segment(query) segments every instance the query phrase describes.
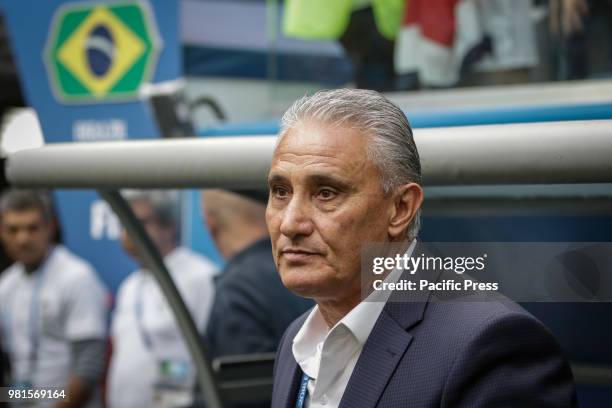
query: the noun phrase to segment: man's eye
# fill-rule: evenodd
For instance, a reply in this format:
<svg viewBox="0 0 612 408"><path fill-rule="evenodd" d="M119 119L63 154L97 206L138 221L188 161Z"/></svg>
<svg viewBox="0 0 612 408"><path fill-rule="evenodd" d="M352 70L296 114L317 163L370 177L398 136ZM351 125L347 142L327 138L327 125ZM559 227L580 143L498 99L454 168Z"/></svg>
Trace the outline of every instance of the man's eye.
<svg viewBox="0 0 612 408"><path fill-rule="evenodd" d="M336 197L337 193L331 189L325 188L320 190L317 193L317 198L318 198L325 201L330 200Z"/></svg>
<svg viewBox="0 0 612 408"><path fill-rule="evenodd" d="M271 190L274 197L280 199L286 198L289 194L288 190L286 188L277 186L276 187L272 187L272 189Z"/></svg>

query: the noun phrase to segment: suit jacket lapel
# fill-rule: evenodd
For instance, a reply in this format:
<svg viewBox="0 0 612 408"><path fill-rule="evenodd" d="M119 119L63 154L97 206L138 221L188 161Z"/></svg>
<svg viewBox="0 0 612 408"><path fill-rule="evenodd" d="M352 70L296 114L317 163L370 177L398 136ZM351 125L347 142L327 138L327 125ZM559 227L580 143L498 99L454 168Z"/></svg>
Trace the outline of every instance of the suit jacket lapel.
<svg viewBox="0 0 612 408"><path fill-rule="evenodd" d="M414 296L406 297L399 297L392 295L383 310L364 346L340 403L339 408L351 408L357 406L361 408L371 408L375 407L397 366L411 343L413 337L407 330L419 323L423 317L430 293L427 289L419 292Z"/></svg>
<svg viewBox="0 0 612 408"><path fill-rule="evenodd" d="M285 334L279 346L279 350L276 358L272 404L271 408L294 408L296 400L299 383L302 375L302 371L295 360L292 351L292 343L293 339L311 311L307 311L291 325Z"/></svg>
<svg viewBox="0 0 612 408"><path fill-rule="evenodd" d="M287 360L291 363L288 365L279 366L279 371L277 375L279 383L275 385L275 390L278 394L274 399L273 408L294 408L296 400L298 387L302 372L298 365L293 358L291 355Z"/></svg>
<svg viewBox="0 0 612 408"><path fill-rule="evenodd" d="M363 408L375 407L383 391L401 359L412 340L412 335L408 334L387 312L383 311L364 347L349 381L340 403L340 408L358 407Z"/></svg>

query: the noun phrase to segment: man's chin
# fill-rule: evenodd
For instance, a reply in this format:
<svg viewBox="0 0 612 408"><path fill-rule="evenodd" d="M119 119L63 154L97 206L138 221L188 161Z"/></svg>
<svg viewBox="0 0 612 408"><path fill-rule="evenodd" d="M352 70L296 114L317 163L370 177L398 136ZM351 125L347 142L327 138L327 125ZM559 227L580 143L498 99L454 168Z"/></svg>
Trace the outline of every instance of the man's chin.
<svg viewBox="0 0 612 408"><path fill-rule="evenodd" d="M21 263L22 264L29 270L33 270L38 268L41 264L43 260L43 257L35 257L37 258L29 257L20 257L22 258L17 258L17 262Z"/></svg>
<svg viewBox="0 0 612 408"><path fill-rule="evenodd" d="M286 275L282 277L283 285L289 290L293 293L301 297L308 298L315 298L321 295L322 289L326 286L325 283L319 280L306 279L302 276L290 276Z"/></svg>
<svg viewBox="0 0 612 408"><path fill-rule="evenodd" d="M291 288L286 288L295 295L304 298L311 299L315 299L318 297L317 294L318 293L316 289L312 288L301 287Z"/></svg>

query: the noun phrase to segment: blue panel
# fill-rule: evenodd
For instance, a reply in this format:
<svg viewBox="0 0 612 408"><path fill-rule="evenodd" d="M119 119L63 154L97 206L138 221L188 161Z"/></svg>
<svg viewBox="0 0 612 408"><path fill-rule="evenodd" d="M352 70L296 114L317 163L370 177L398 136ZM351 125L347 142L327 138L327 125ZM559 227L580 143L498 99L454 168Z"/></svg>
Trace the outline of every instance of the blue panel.
<svg viewBox="0 0 612 408"><path fill-rule="evenodd" d="M0 0L0 6L5 16L17 67L27 102L37 111L46 143L73 141L76 123L109 124L120 124L121 138L159 138L157 126L147 103L137 97L129 101L93 103L66 103L57 99L53 92L43 57L46 44L53 32L51 28L53 19L60 7L68 7L79 4L89 6L96 2L50 0ZM59 191L55 196L65 243L69 248L92 263L113 293L123 278L135 268L135 263L122 252L117 240L117 224L109 214L109 210L93 191ZM181 51L178 38L178 3L174 0L146 0L140 2L146 10L152 11L152 22L162 38L161 51L156 61L151 65L153 82L157 82L176 79L181 73Z"/></svg>
<svg viewBox="0 0 612 408"><path fill-rule="evenodd" d="M603 104L573 105L554 105L550 106L501 108L478 110L459 110L435 112L405 112L414 128L421 128L497 124L524 123L571 120L585 120L612 119L612 102Z"/></svg>
<svg viewBox="0 0 612 408"><path fill-rule="evenodd" d="M274 63L274 78L270 78L270 51L260 50L217 49L209 47L201 47L185 46L183 50L185 60L185 74L189 76L199 76L248 78L303 82L314 82L333 87L340 86L350 81L353 76L353 70L350 61L343 57L320 55L307 55L281 53L275 56Z"/></svg>
<svg viewBox="0 0 612 408"><path fill-rule="evenodd" d="M120 119L126 122L128 138L147 138L158 137L159 133L147 104L137 100L119 103L75 104L63 104L56 99L49 83L43 53L50 34L52 19L60 6L76 2L61 0L48 0L44 1L30 0L11 1L0 0L0 5L4 11L10 35L12 48L27 101L38 112L46 142L72 141L73 125L76 120ZM161 52L154 68L153 82L175 79L180 75L180 48L178 44L178 14L176 1L157 0L143 3L150 4L158 30L163 39Z"/></svg>
<svg viewBox="0 0 612 408"><path fill-rule="evenodd" d="M58 213L62 226L63 240L72 250L93 264L96 268L99 275L112 293L115 293L123 278L137 267L136 263L124 253L117 241L107 229L113 227L104 219L99 233L92 233L92 219L96 217L93 213L94 202L101 203L100 199L96 193L90 190L56 190L55 199L58 204Z"/></svg>
<svg viewBox="0 0 612 408"><path fill-rule="evenodd" d="M207 137L214 136L239 136L247 134L250 135L269 135L278 133L279 128L279 124L277 120L270 120L266 121L262 121L245 123L225 124L200 130L197 135Z"/></svg>
<svg viewBox="0 0 612 408"><path fill-rule="evenodd" d="M428 128L454 126L523 123L572 120L589 120L612 119L612 102L602 104L541 106L535 107L520 107L473 110L448 110L421 112L405 112L413 128ZM199 130L199 136L231 136L249 134L260 135L278 134L279 124L278 120L263 121L223 125Z"/></svg>

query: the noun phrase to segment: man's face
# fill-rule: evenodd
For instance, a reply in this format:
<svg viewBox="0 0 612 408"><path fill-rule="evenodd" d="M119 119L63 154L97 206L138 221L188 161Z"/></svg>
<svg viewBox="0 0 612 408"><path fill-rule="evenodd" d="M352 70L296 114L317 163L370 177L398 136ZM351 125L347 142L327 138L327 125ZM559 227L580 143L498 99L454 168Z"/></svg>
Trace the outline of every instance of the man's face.
<svg viewBox="0 0 612 408"><path fill-rule="evenodd" d="M266 218L272 241L274 258L284 285L297 294L319 300L327 299L338 300L342 297L353 298L360 294L360 276L361 248L364 243L387 241L387 229L392 200L383 195L379 171L366 155L367 138L355 129L303 123L288 131L275 151L268 179L270 192Z"/></svg>
<svg viewBox="0 0 612 408"><path fill-rule="evenodd" d="M41 211L37 208L21 210L7 210L2 214L1 223L1 237L7 253L10 258L25 265L27 267L37 267L44 258L49 249L54 231L53 223L49 221L45 221Z"/></svg>
<svg viewBox="0 0 612 408"><path fill-rule="evenodd" d="M164 256L174 248L175 244L175 229L171 226L162 225L158 219L151 204L145 200L135 200L129 204L136 217L140 220L149 236L160 252ZM121 235L121 242L124 249L129 255L139 261L139 257L135 245L124 229Z"/></svg>

